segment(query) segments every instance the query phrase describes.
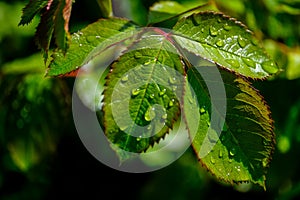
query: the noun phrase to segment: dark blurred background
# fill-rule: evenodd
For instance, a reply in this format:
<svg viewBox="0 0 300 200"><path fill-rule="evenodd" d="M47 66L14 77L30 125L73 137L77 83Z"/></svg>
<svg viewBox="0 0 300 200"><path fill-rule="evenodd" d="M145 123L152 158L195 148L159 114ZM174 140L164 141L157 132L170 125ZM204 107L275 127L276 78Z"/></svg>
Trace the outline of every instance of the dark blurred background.
<svg viewBox="0 0 300 200"><path fill-rule="evenodd" d="M269 105L275 122L276 142L276 149L267 176L267 192L253 184L243 184L231 186L217 181L204 169L197 162L196 158L190 148L179 160L169 166L156 172L140 174L131 174L117 171L102 164L89 154L81 142L74 127L71 110L71 95L74 78L44 78L46 68L41 54L34 42L34 32L39 20L37 16L29 26L18 26L23 8L29 1L7 0L0 0L0 185L0 200L39 199L69 199L73 198L88 199L120 198L141 199L223 199L227 197L234 199L252 199L256 198L273 199L297 199L300 195L300 47L300 0L234 0L226 1L218 0L214 1L219 10L238 19L247 25L263 43L268 53L274 57L281 69L281 73L277 76L264 81L254 81L254 86L259 89ZM70 26L71 33L103 17L96 1L77 0L73 5ZM146 25L148 9L156 0L114 0L115 15L129 18L142 25ZM178 0L177 2L190 7L208 2L203 0Z"/></svg>

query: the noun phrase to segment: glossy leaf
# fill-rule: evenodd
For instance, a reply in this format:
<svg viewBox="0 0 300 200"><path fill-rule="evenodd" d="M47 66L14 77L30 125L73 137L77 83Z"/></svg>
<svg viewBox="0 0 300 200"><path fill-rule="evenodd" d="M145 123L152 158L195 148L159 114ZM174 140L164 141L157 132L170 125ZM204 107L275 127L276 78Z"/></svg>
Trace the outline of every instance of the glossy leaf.
<svg viewBox="0 0 300 200"><path fill-rule="evenodd" d="M47 73L48 76L54 76L63 75L71 72L77 69L87 63L97 55L101 54L105 50L115 44L123 42L127 39L135 35L138 31L137 26L127 20L123 19L115 18L110 19L102 19L88 26L80 31L76 33L72 34L71 41L69 48L65 55L63 52L59 51L54 52L52 56L53 60L49 66Z"/></svg>
<svg viewBox="0 0 300 200"><path fill-rule="evenodd" d="M142 152L164 137L177 119L180 112L180 102L183 92L184 75L183 66L174 46L162 36L156 35L143 37L143 38L115 62L112 65L111 72L108 76L104 93L104 119L105 133L110 141L117 147L127 151L136 152Z"/></svg>
<svg viewBox="0 0 300 200"><path fill-rule="evenodd" d="M151 5L148 17L148 23L151 24L163 21L164 20L168 19L174 16L187 10L186 8L177 2L173 1L164 1L160 2L156 2L152 7Z"/></svg>
<svg viewBox="0 0 300 200"><path fill-rule="evenodd" d="M211 151L204 157L200 157L200 162L213 174L219 179L231 183L237 183L250 181L258 184L265 188L266 170L269 164L274 147L275 140L273 130L273 121L270 115L270 111L263 98L258 91L253 88L248 81L227 71L220 71L223 80L225 85L227 105L227 111L224 125L220 124L222 131L220 138L216 127L211 126L211 109L210 98L204 80L195 68L191 68L188 72L189 83L195 88L200 108L200 121L197 133L192 144L195 151L199 157L201 148L209 143L215 143ZM194 126L188 122L188 126ZM204 139L208 136L208 140Z"/></svg>
<svg viewBox="0 0 300 200"><path fill-rule="evenodd" d="M192 15L179 21L174 27L174 40L181 46L191 52L206 59L216 63L225 68L251 78L261 79L277 72L278 68L273 60L270 59L251 32L240 22L221 13L209 12L200 12L200 13Z"/></svg>

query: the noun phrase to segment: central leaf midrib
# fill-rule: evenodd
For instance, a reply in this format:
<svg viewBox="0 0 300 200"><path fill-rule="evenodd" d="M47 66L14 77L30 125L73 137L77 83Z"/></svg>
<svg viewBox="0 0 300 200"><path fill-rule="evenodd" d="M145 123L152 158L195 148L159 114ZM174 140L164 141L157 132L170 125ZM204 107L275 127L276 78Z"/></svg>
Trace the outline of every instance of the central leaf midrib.
<svg viewBox="0 0 300 200"><path fill-rule="evenodd" d="M135 116L133 116L133 121L131 125L130 124L130 128L129 132L133 132L132 131L134 124L136 124L139 118L138 117L139 112L140 114L141 106L142 106L145 99L146 92L149 86L150 80L152 79L153 75L153 73L156 67L156 63L158 62L158 58L161 52L164 41L163 42L162 40L161 45L157 54L154 58L153 60L152 67L153 65L151 72L147 81L146 88L145 86L144 93L142 95L141 102L138 106L138 108ZM127 145L130 137L127 137L125 144L126 147ZM150 60L146 61L149 62L149 61Z"/></svg>

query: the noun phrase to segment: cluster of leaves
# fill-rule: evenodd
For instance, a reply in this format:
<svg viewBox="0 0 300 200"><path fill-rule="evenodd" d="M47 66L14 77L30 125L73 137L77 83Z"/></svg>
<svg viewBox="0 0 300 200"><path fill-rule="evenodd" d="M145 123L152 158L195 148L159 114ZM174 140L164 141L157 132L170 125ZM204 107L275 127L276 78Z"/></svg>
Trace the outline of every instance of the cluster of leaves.
<svg viewBox="0 0 300 200"><path fill-rule="evenodd" d="M213 174L219 179L232 183L250 181L265 187L266 171L269 165L274 147L274 139L273 124L267 104L259 93L251 84L250 80L264 79L278 72L278 68L275 63L266 53L252 33L245 25L235 19L218 12L208 11L201 11L213 8L211 3L191 10L187 10L171 2L161 2L152 7L148 28L144 28L127 19L118 18L111 16L111 6L103 6L110 17L91 24L69 37L68 26L72 1L55 0L41 1L32 0L25 8L20 24L28 24L37 13L41 13L41 21L38 27L36 36L39 46L47 53L53 33L58 49L52 54L52 60L47 71L47 76L61 76L72 75L80 68L112 47L122 45L126 47L110 65L110 71L106 78L102 110L104 114L99 116L103 122L106 136L111 143L126 151L143 152L160 140L172 129L180 114L185 116L187 129L197 131L192 145L201 163ZM225 122L218 127L213 127L210 123L213 106L211 102L209 91L203 75L198 72L199 67L190 61L188 55L192 55L199 60L204 59L217 66L224 83L226 93L227 111ZM206 134L212 143L216 143L212 150L203 158L198 154L205 141ZM198 101L197 123L190 121L191 110L187 103ZM162 108L163 114L159 113L160 119L150 124L157 114L151 106L157 104ZM130 121L126 121L123 126L119 126L118 119L125 119L129 109ZM139 128L148 126L147 131L141 132L139 136L132 136ZM186 81L190 84L195 92L195 96L190 94L186 85ZM184 79L176 81L174 71L178 72ZM165 28L171 28L170 32L154 26L166 24ZM143 79L143 86L136 88L135 83ZM214 138L220 128L221 134L220 139ZM117 117L113 115L114 106L119 112ZM122 84L123 89L115 91L118 84ZM119 101L112 101L116 91ZM136 77L129 77L132 70ZM178 9L170 10L170 5L174 6ZM129 108L125 106L129 96ZM163 80L161 85L154 80ZM165 70L164 66L168 67L173 70ZM172 84L171 89L164 86ZM184 99L181 106L180 98Z"/></svg>

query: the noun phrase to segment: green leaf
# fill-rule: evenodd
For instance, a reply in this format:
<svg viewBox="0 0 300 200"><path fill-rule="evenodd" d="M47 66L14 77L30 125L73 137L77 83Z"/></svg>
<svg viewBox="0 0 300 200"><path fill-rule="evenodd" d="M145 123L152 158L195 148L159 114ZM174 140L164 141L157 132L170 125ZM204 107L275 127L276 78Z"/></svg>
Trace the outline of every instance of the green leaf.
<svg viewBox="0 0 300 200"><path fill-rule="evenodd" d="M200 110L200 120L197 133L193 141L192 145L202 164L214 175L220 180L223 180L232 184L237 183L250 181L259 185L265 188L266 172L270 162L275 143L273 129L273 121L270 116L270 111L263 98L256 89L253 88L248 81L225 70L220 70L221 76L225 85L227 105L227 111L224 125L211 125L211 111L212 107L208 90L203 78L195 68L191 68L188 72L188 80L195 90L199 102ZM201 152L208 151L206 156L201 157ZM218 126L222 131L220 137L217 130ZM194 125L187 122L189 127ZM212 149L206 148L212 146ZM219 116L221 121L222 116Z"/></svg>
<svg viewBox="0 0 300 200"><path fill-rule="evenodd" d="M36 43L41 50L42 48L42 50L44 54L44 60L47 61L49 48L53 33L54 29L53 17L55 13L56 7L58 3L57 1L51 1L51 4L48 5L46 11L43 12L41 18L40 22L37 28L35 35L35 39ZM48 8L49 6L49 10Z"/></svg>
<svg viewBox="0 0 300 200"><path fill-rule="evenodd" d="M113 15L112 3L111 1L113 0L97 0L99 6L101 10L103 16L107 18L110 17L114 16Z"/></svg>
<svg viewBox="0 0 300 200"><path fill-rule="evenodd" d="M260 79L265 78L270 75L275 73L279 70L274 61L270 59L251 32L240 22L221 13L209 12L200 12L200 13L192 15L179 21L173 28L174 32L174 40L182 47L193 53L213 62L225 68L251 78Z"/></svg>
<svg viewBox="0 0 300 200"><path fill-rule="evenodd" d="M61 0L58 5L54 15L55 15L54 20L54 32L55 40L57 47L63 51L64 53L67 49L68 45L68 39L70 38L69 29L69 21L71 13L72 5L72 0Z"/></svg>
<svg viewBox="0 0 300 200"><path fill-rule="evenodd" d="M168 19L174 16L187 10L186 8L177 2L173 1L164 1L160 2L156 2L152 7L151 5L148 17L148 23L151 24L163 21L164 20Z"/></svg>
<svg viewBox="0 0 300 200"><path fill-rule="evenodd" d="M30 0L30 1L23 9L23 13L21 17L21 22L20 20L19 25L24 25L30 23L36 14L40 13L42 9L46 7L48 3L49 0Z"/></svg>
<svg viewBox="0 0 300 200"><path fill-rule="evenodd" d="M54 52L52 55L53 59L46 74L49 76L54 76L63 75L71 72L77 69L87 63L95 57L111 46L125 41L131 37L137 34L139 30L137 26L125 19L113 18L109 19L102 19L88 26L80 31L76 33L72 34L71 41L69 48L65 55L63 52L59 51Z"/></svg>
<svg viewBox="0 0 300 200"><path fill-rule="evenodd" d="M182 61L175 48L164 36L155 35L145 36L130 49L118 60L112 64L111 72L108 76L104 93L104 119L105 133L113 145L123 150L134 152L141 152L145 151L152 145L164 137L177 119L180 113L180 100L182 99L184 82L184 71Z"/></svg>

